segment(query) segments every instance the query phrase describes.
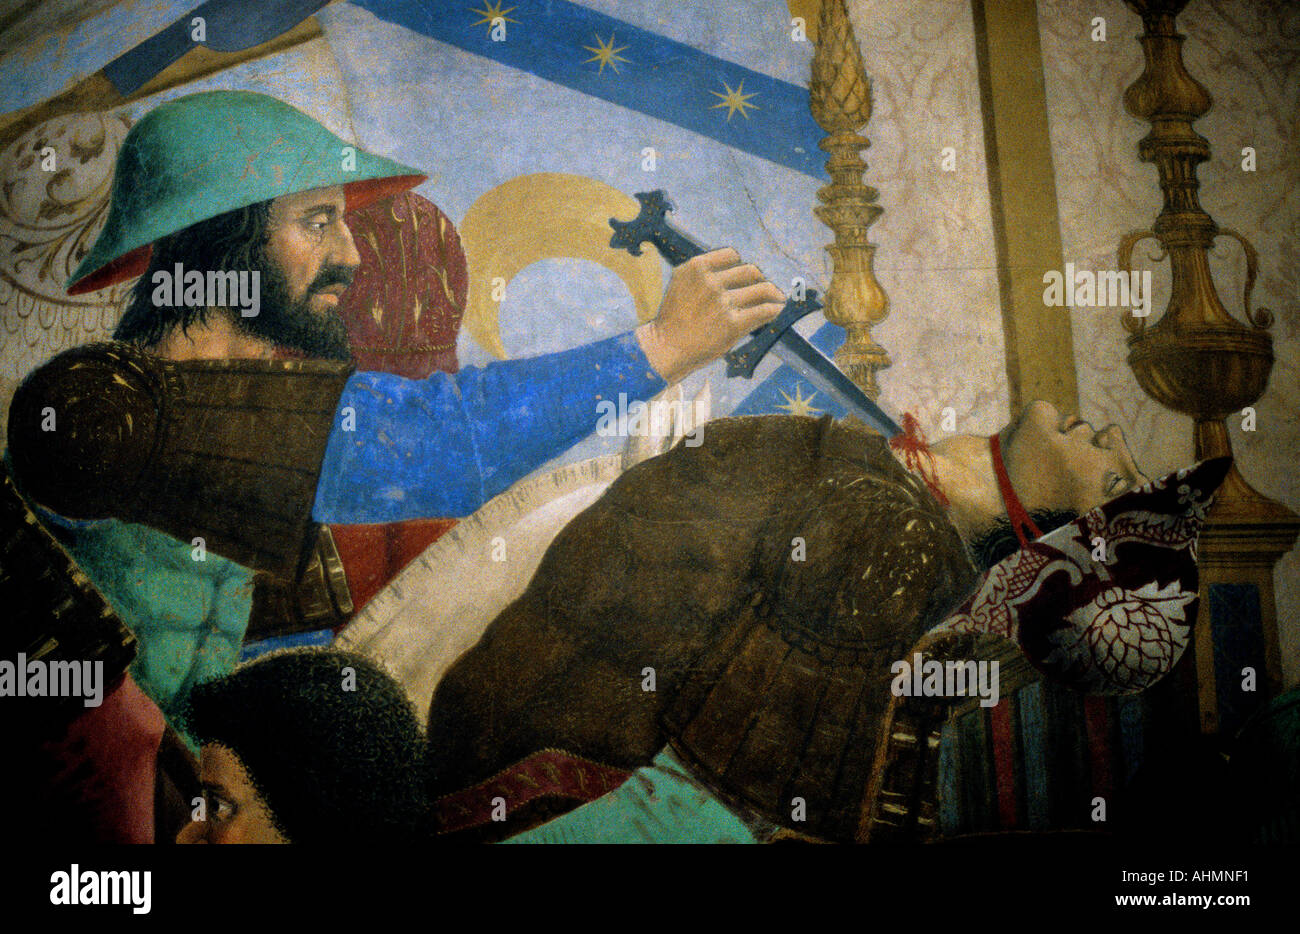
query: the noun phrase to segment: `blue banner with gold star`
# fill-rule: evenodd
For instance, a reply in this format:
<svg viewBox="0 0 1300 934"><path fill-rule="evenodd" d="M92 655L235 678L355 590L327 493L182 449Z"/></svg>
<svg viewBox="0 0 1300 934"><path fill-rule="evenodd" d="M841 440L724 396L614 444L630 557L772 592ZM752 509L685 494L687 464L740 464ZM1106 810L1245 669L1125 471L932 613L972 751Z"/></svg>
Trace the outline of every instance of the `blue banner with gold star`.
<svg viewBox="0 0 1300 934"><path fill-rule="evenodd" d="M475 320L479 329L463 328L456 346L461 367L553 352L624 333L639 323L632 282L592 246L609 243L608 217L631 218L630 207L613 207L613 196L663 188L676 206L671 221L705 245L733 248L788 294L797 279L824 293L830 273L824 246L833 235L813 213L826 178L806 88L814 50L784 3L767 0L437 0L356 0L328 5L317 15L347 98L347 120L359 144L428 173L419 193L438 205L466 238L470 277L480 288L500 275L506 283L502 296ZM751 380L727 378L722 360L705 366L682 382L686 399L708 391L713 417L742 413L841 414L831 402L769 354ZM593 435L562 456L565 462L620 452L626 439ZM843 341L843 331L811 316L795 326L828 354ZM593 181L611 203L593 207L583 200Z"/></svg>
<svg viewBox="0 0 1300 934"><path fill-rule="evenodd" d="M783 364L770 376L755 387L730 414L735 415L782 414L820 416L827 413L839 419L847 414L842 405L820 392L791 367ZM829 357L844 342L845 334L844 329L827 322L808 338L811 343Z"/></svg>
<svg viewBox="0 0 1300 934"><path fill-rule="evenodd" d="M817 143L824 135L811 116L807 89L762 73L582 5L564 0L520 0L508 5L500 0L429 3L425 0L352 0L353 4L383 20L544 79L708 137L735 148L817 178L827 178Z"/></svg>

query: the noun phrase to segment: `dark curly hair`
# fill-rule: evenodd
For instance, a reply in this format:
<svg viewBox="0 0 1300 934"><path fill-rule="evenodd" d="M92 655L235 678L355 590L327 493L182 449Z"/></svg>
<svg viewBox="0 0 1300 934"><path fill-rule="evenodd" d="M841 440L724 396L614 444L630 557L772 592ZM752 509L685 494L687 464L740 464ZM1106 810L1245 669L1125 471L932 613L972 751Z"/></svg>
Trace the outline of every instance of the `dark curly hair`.
<svg viewBox="0 0 1300 934"><path fill-rule="evenodd" d="M270 202L263 201L224 213L192 225L159 240L154 244L149 265L134 287L127 305L113 335L114 339L150 348L162 341L173 328L180 327L186 333L190 326L205 323L209 309L204 306L155 306L152 301L154 273L161 270L170 274L179 262L185 270L197 270L205 273L232 270L259 270L267 268L265 253L270 217Z"/></svg>
<svg viewBox="0 0 1300 934"><path fill-rule="evenodd" d="M330 843L385 844L430 841L434 833L423 782L424 738L413 709L401 686L377 665L364 657L333 649L303 648L272 652L240 666L227 676L194 687L183 720L198 743L223 745L240 758L281 834L292 843ZM344 690L347 667L355 674L355 690Z"/></svg>
<svg viewBox="0 0 1300 934"><path fill-rule="evenodd" d="M995 524L966 545L977 568L982 573L1012 554L1021 546L1008 519L1002 516ZM1076 519L1079 514L1071 510L1038 510L1030 510L1030 516L1037 527L1045 534Z"/></svg>

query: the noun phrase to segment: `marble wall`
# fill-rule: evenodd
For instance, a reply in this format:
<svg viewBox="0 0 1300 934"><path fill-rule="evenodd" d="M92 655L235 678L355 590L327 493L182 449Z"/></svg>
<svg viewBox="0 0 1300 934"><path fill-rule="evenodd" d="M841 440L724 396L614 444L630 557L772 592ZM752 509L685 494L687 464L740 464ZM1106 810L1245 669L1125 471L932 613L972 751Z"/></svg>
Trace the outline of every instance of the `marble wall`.
<svg viewBox="0 0 1300 934"><path fill-rule="evenodd" d="M1280 0L1193 0L1179 18L1187 70L1213 94L1214 108L1194 126L1211 144L1214 158L1200 167L1202 205L1221 226L1237 229L1257 247L1261 265L1251 305L1270 308L1277 317L1272 329L1276 360L1267 392L1257 405L1257 431L1240 431L1240 419L1228 420L1234 448L1243 475L1261 492L1300 510L1300 206L1300 6ZM1155 167L1138 161L1136 145L1150 127L1124 111L1121 94L1142 73L1139 18L1118 0L1039 0L1038 7L1064 258L1080 268L1114 268L1116 244L1125 232L1150 226L1161 205ZM1085 416L1122 424L1140 465L1153 476L1192 460L1191 421L1162 408L1139 389L1126 363L1127 349L1117 310L1075 309L1072 320L1081 408ZM1300 680L1300 550L1293 550L1277 568L1278 609L1285 682ZM1220 298L1240 320L1246 260L1234 241L1222 237L1210 260ZM1167 264L1151 263L1145 244L1136 255L1154 273L1156 316L1168 299ZM1242 170L1242 148L1256 150L1256 172ZM1092 40L1092 19L1105 19L1106 41Z"/></svg>
<svg viewBox="0 0 1300 934"><path fill-rule="evenodd" d="M849 8L873 85L875 112L866 132L870 139L868 183L878 187L885 213L871 230L879 246L877 273L891 301L891 316L874 332L896 363L881 374L882 397L894 410L916 407L931 438L939 434L937 415L944 404L957 408L960 431L991 431L1005 421L1008 398L971 11L969 0L922 0L908 3L850 0ZM1202 203L1220 225L1241 231L1259 250L1260 267L1251 305L1272 309L1276 363L1252 433L1231 425L1233 444L1243 473L1260 491L1300 511L1300 156L1300 6L1281 0L1193 0L1179 19L1187 68L1211 91L1216 104L1195 126L1210 142L1215 157L1201 167ZM1064 262L1088 269L1112 269L1122 234L1151 225L1162 204L1155 167L1138 161L1137 143L1149 127L1123 110L1122 94L1142 72L1141 21L1119 0L1038 0L1038 15ZM1113 421L1124 428L1139 464L1152 476L1192 461L1191 421L1159 406L1140 390L1127 363L1126 335L1117 309L1078 308L1071 313L1081 414L1098 425ZM1300 553L1297 548L1279 564L1276 577L1284 679L1289 686L1300 679ZM1240 318L1246 260L1236 243L1223 238L1210 260L1222 300ZM1137 257L1153 274L1155 315L1168 299L1168 273L1140 247ZM947 145L957 150L957 172L941 172L938 153ZM1242 171L1242 148L1256 151L1256 171ZM1093 41L1095 16L1105 19L1105 41Z"/></svg>
<svg viewBox="0 0 1300 934"><path fill-rule="evenodd" d="M908 4L850 0L848 7L873 89L874 113L864 133L869 137L867 183L879 189L884 214L870 230L878 247L874 269L890 301L890 316L872 332L895 363L880 374L882 404L891 412L915 411L929 438L940 436L940 410L950 405L955 411L957 432L990 434L1006 423L1009 414L1004 345L975 56L973 20L969 0L922 0ZM945 147L954 149L954 171L945 171L942 162Z"/></svg>

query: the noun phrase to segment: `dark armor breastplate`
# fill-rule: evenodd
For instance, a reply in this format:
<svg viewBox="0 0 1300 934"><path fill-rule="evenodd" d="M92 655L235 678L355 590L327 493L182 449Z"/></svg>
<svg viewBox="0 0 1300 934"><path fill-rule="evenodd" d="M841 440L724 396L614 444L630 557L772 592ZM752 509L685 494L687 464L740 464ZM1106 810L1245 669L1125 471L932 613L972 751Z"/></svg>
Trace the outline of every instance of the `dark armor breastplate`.
<svg viewBox="0 0 1300 934"><path fill-rule="evenodd" d="M29 376L15 394L9 420L9 445L16 478L26 493L50 510L73 519L113 518L145 524L203 547L258 572L262 596L251 629L257 634L330 625L352 609L331 542L322 545L321 530L311 519L318 477L340 395L352 366L332 361L275 360L166 361L125 343L103 343L76 348L61 354Z"/></svg>

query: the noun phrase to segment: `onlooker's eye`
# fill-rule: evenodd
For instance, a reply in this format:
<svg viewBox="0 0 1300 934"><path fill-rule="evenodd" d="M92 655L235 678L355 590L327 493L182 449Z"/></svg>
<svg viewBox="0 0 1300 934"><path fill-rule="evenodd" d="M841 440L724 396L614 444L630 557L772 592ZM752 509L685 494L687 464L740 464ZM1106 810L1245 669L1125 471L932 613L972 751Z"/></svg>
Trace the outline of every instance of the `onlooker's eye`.
<svg viewBox="0 0 1300 934"><path fill-rule="evenodd" d="M211 820L222 822L232 820L238 810L233 803L217 795L209 795L209 816Z"/></svg>

